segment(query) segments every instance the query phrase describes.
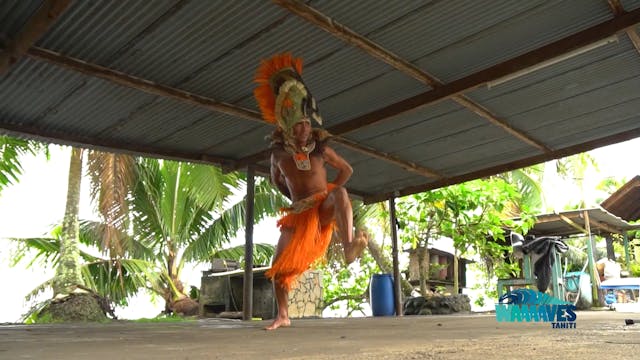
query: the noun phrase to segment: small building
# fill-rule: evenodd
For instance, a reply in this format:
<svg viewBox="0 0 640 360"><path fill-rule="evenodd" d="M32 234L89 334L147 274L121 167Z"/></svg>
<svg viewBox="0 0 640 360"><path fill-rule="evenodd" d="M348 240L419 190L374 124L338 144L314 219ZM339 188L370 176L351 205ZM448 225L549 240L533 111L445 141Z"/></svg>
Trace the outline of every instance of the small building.
<svg viewBox="0 0 640 360"><path fill-rule="evenodd" d="M443 286L447 292L453 292L454 278L454 254L435 248L427 248L421 247L419 248L407 250L409 254L409 259L408 280L414 286L419 286L419 267L418 256L419 252L426 252L424 259L424 265L425 269L429 275L427 283L428 288L433 291L437 290L437 287ZM459 292L466 286L466 268L467 264L472 262L471 260L460 258L458 260L458 274Z"/></svg>
<svg viewBox="0 0 640 360"><path fill-rule="evenodd" d="M214 259L210 270L203 271L201 282L199 304L201 317L221 317L242 318L244 272L235 261L223 261L219 259ZM323 292L322 275L319 271L310 270L300 275L289 296L289 317L294 318L300 318L321 317L322 313ZM277 307L272 282L265 277L265 272L271 267L255 267L253 271L253 317L268 319L274 318L277 312Z"/></svg>

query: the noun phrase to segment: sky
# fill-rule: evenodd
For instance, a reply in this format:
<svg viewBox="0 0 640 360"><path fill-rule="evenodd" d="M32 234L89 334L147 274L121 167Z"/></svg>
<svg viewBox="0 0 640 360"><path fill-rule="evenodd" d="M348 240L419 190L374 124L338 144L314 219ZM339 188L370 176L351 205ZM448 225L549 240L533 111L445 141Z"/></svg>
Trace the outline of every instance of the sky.
<svg viewBox="0 0 640 360"><path fill-rule="evenodd" d="M24 269L24 266L10 267L9 263L12 258L12 244L4 238L21 237L37 237L47 234L53 225L59 223L64 215L70 148L66 147L51 146L51 158L48 162L44 156L35 157L29 156L22 159L24 174L18 183L7 188L0 195L0 275L3 279L3 288L6 292L0 296L0 322L16 322L29 305L24 298L32 289L53 275L52 269ZM590 189L606 176L630 179L636 175L640 175L640 161L632 161L632 156L640 152L640 138L591 151L599 166L600 174L590 173L585 186ZM163 309L162 301L153 302L148 296L133 299L132 306L126 309L118 309L116 313L122 318L154 317ZM255 226L254 232L255 242L265 242L275 244L278 236L273 218ZM82 185L80 211L80 219L96 219L88 194L89 183L84 179ZM578 196L576 190L551 186L555 190L550 197L559 204L565 203L573 197ZM202 270L207 269L206 264L201 266L185 269L185 279L189 285L199 286L199 278ZM244 235L240 234L235 244L243 243ZM45 293L41 297L45 299L51 294Z"/></svg>

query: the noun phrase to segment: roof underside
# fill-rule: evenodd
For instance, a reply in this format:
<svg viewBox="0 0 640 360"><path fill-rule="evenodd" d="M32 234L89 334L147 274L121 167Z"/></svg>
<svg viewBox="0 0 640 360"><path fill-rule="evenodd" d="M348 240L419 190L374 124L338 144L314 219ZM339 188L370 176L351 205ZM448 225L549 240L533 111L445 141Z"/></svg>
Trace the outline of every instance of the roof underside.
<svg viewBox="0 0 640 360"><path fill-rule="evenodd" d="M355 167L348 189L370 202L435 188L530 165L640 136L640 39L640 1L571 0L561 1L408 1L400 3L385 1L235 1L96 1L10 0L0 3L0 42L4 43L0 59L0 132L95 148L218 164L234 170L254 164L260 172L267 169L265 136L273 129L260 121L252 91L252 79L260 59L288 50L305 59L304 79L319 102L326 128L337 136L332 145ZM502 83L494 81L522 70L534 70Z"/></svg>

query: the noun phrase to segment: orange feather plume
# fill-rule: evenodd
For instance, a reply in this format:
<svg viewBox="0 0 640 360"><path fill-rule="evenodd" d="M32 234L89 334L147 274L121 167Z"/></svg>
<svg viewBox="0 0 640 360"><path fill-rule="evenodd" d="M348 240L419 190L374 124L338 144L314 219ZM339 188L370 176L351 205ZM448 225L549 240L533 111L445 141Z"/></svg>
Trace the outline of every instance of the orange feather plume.
<svg viewBox="0 0 640 360"><path fill-rule="evenodd" d="M264 120L272 124L276 124L275 109L276 95L274 92L270 83L272 76L281 70L287 68L295 69L300 76L302 73L302 59L293 57L289 52L272 56L270 59L262 60L254 79L259 85L254 91L254 95L257 101Z"/></svg>

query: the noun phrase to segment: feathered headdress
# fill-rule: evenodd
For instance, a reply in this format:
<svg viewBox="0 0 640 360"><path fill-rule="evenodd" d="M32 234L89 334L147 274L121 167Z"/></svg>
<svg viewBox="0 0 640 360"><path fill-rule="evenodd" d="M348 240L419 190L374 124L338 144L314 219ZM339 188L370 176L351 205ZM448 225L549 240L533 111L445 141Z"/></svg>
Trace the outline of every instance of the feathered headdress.
<svg viewBox="0 0 640 360"><path fill-rule="evenodd" d="M286 135L290 135L292 127L300 121L313 119L321 125L322 121L318 111L317 103L302 80L302 59L293 57L290 53L283 53L262 61L256 73L255 80L259 85L254 91L254 95L257 101L264 120L281 128Z"/></svg>

